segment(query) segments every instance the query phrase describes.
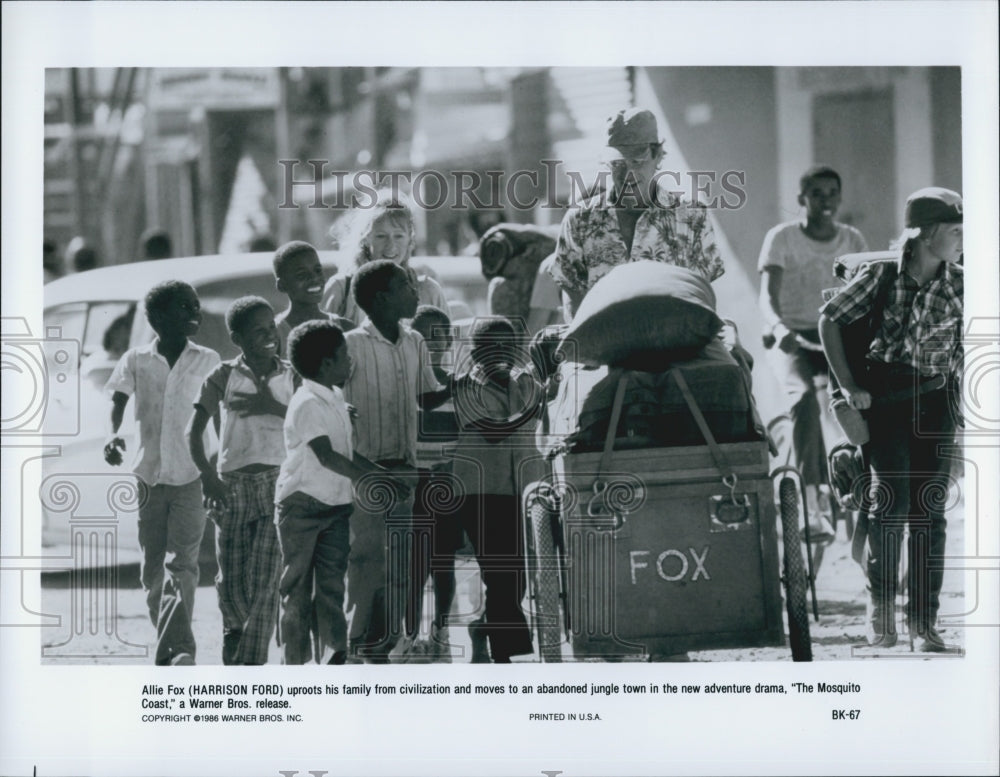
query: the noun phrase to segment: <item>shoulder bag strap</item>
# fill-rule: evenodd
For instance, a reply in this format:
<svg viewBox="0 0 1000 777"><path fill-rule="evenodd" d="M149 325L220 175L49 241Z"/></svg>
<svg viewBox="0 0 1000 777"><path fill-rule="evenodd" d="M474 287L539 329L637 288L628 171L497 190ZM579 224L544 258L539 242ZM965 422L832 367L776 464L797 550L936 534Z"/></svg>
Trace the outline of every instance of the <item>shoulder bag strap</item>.
<svg viewBox="0 0 1000 777"><path fill-rule="evenodd" d="M630 376L629 371L623 371L618 381L612 407L611 415L598 471L598 479L611 468L615 440L627 386Z"/></svg>
<svg viewBox="0 0 1000 777"><path fill-rule="evenodd" d="M878 326L880 325L893 283L894 283L897 275L895 261L893 260L886 262L886 267L878 286L871 310L872 332L872 340L876 336Z"/></svg>
<svg viewBox="0 0 1000 777"><path fill-rule="evenodd" d="M736 475L729 465L722 450L715 439L680 369L675 369L670 372L677 383L683 397L701 433L705 440L717 468L723 477L723 482L731 487L735 487Z"/></svg>

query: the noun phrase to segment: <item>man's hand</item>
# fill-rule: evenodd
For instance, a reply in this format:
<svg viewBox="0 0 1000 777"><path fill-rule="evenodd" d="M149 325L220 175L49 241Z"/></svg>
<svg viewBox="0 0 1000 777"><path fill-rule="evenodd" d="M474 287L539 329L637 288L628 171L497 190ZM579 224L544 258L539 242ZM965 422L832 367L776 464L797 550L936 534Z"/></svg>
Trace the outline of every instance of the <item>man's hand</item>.
<svg viewBox="0 0 1000 777"><path fill-rule="evenodd" d="M233 398L230 402L230 409L237 413L240 417L245 417L259 415L276 415L283 418L287 408L275 399L266 382L261 382L260 391L256 393L234 392Z"/></svg>
<svg viewBox="0 0 1000 777"><path fill-rule="evenodd" d="M870 409L872 403L872 395L867 391L854 384L849 386L841 386L841 392L850 407L860 410Z"/></svg>
<svg viewBox="0 0 1000 777"><path fill-rule="evenodd" d="M227 489L215 472L208 471L201 475L201 480L204 498L203 503L205 507L217 511L225 510L227 506Z"/></svg>
<svg viewBox="0 0 1000 777"><path fill-rule="evenodd" d="M120 436L113 436L104 447L104 457L106 462L113 466L118 466L122 464L123 460L123 453L126 449L125 441Z"/></svg>

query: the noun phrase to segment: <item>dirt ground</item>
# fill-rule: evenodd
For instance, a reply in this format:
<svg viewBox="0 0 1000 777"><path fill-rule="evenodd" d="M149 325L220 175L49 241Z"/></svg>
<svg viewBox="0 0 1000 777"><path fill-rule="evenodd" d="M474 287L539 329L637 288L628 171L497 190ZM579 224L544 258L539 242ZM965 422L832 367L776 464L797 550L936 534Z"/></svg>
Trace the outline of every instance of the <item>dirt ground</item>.
<svg viewBox="0 0 1000 777"><path fill-rule="evenodd" d="M135 565L118 568L118 589L98 587L102 576L84 577L82 590L73 590L70 575L43 575L42 613L59 616L59 625L41 629L42 664L152 664L155 632L146 615L143 591L139 588ZM836 541L827 547L815 581L819 619L809 621L814 661L865 659L877 656L864 647L864 579L860 567L851 559L850 547L840 523ZM482 605L476 563L466 558L458 564L458 588L451 630L453 663L467 662L471 653L466 624L475 617ZM204 574L195 602L194 624L199 664L221 664L222 626L216 596L209 577ZM940 619L942 632L948 642L961 647L964 633L959 626L963 610L962 571L946 569ZM789 647L753 648L692 652L688 658L695 662L790 661ZM949 514L948 557L960 557L963 546L963 505L959 505ZM909 652L910 646L900 622L901 640L897 646L880 654ZM280 663L279 649L272 644L269 663ZM539 661L537 654L519 660ZM563 656L572 661L567 645Z"/></svg>

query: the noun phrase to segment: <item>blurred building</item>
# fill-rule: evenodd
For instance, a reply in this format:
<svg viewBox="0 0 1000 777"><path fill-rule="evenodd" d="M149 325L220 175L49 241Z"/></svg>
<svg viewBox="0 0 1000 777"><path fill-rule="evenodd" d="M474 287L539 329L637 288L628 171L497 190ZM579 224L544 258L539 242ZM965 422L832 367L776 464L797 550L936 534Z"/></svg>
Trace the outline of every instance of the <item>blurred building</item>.
<svg viewBox="0 0 1000 777"><path fill-rule="evenodd" d="M141 98L148 72L133 68L114 69L47 69L45 75L44 108L44 182L43 223L45 239L52 242L60 255L72 238L79 236L95 249L100 263L105 264L128 260L118 254L123 239L133 247L145 224L142 160L140 150L143 137L144 108Z"/></svg>
<svg viewBox="0 0 1000 777"><path fill-rule="evenodd" d="M132 261L142 230L155 225L169 231L177 256L246 248L255 237L306 238L328 248L330 226L346 209L362 171L405 173L419 184L421 201L434 205L421 213L421 252L457 254L470 239L467 210L477 202L503 211L507 220L545 224L557 222L570 201L598 182L606 116L622 107L639 103L657 112L669 151L663 167L677 173L680 189L710 202L735 264L754 280L756 257L767 228L800 213L795 200L799 173L815 161L833 165L845 178L840 218L860 228L873 248L883 248L899 230L903 200L911 190L933 183L961 190L961 88L959 68L912 67L776 68L771 67L439 68L255 68L53 69L46 72L45 133L45 236L62 247L77 234L95 246L103 264Z"/></svg>

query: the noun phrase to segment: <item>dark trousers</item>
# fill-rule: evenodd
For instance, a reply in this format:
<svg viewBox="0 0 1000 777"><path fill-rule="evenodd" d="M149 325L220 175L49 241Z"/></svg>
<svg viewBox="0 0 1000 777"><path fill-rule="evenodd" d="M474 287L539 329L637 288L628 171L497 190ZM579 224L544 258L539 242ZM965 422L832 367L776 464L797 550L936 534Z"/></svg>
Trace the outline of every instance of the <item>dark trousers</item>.
<svg viewBox="0 0 1000 777"><path fill-rule="evenodd" d="M349 521L353 509L352 505L329 506L299 491L284 499L276 508L276 521L282 559L282 568L279 586L281 601L280 632L283 645L283 663L288 664L304 664L313 657L319 663L325 648L343 652L347 647L347 626L344 611L345 578L350 550ZM310 629L315 629L315 656L310 640Z"/></svg>
<svg viewBox="0 0 1000 777"><path fill-rule="evenodd" d="M494 662L504 662L512 656L526 654L533 651L530 631L521 604L526 588L526 577L523 544L523 524L521 519L519 499L515 496L486 494L473 494L465 497L458 513L462 524L474 548L485 588L486 633Z"/></svg>
<svg viewBox="0 0 1000 777"><path fill-rule="evenodd" d="M954 422L947 391L939 390L897 402L877 404L869 415L870 442L868 448L872 478L866 570L873 604L886 607L895 599L902 537L905 527L909 530L907 545L908 563L906 616L911 629L921 633L936 622L943 578L946 532L944 509L948 499L950 461L942 458L938 447L953 444Z"/></svg>
<svg viewBox="0 0 1000 777"><path fill-rule="evenodd" d="M377 663L388 661L388 654L397 642L404 627L409 538L413 503L412 496L398 500L393 490L382 488L372 488L358 496L350 520L350 553L347 572L348 609L353 610L349 631L350 650ZM389 470L401 464L399 460L383 460L376 463Z"/></svg>
<svg viewBox="0 0 1000 777"><path fill-rule="evenodd" d="M440 505L439 495L434 494L433 475L429 472L421 472L414 494L413 516L408 540L410 544L408 555L409 567L407 582L405 632L408 636L416 636L420 630L424 588L428 578L432 577L435 605L434 626L444 627L454 599L456 587L455 566L455 555L462 543L462 525L458 516L453 510L454 505L446 501Z"/></svg>

